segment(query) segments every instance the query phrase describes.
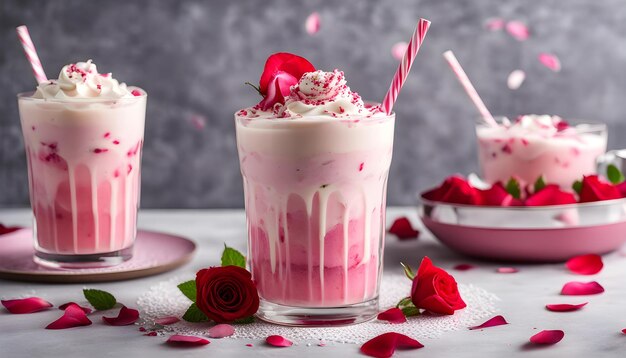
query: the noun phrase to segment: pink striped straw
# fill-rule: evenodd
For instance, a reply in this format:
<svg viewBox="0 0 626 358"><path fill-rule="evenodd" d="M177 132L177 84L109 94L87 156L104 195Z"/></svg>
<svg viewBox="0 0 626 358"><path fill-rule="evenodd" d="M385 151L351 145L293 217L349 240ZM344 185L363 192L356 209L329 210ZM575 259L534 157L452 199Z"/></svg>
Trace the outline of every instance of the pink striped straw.
<svg viewBox="0 0 626 358"><path fill-rule="evenodd" d="M26 26L23 25L16 28L18 37L24 50L26 56L32 68L35 77L38 83L46 82L48 80L46 76L41 63L38 56L33 42L29 34L29 32Z"/></svg>
<svg viewBox="0 0 626 358"><path fill-rule="evenodd" d="M394 76L389 89L385 96L380 109L388 115L391 114L393 106L402 87L407 77L413 62L422 44L428 30L430 26L431 22L425 19L421 18L418 22L417 26L407 47L407 49L397 70Z"/></svg>
<svg viewBox="0 0 626 358"><path fill-rule="evenodd" d="M497 123L487 108L474 87L452 51L449 50L443 53L443 55L456 75L461 84L487 124L491 126L497 126Z"/></svg>

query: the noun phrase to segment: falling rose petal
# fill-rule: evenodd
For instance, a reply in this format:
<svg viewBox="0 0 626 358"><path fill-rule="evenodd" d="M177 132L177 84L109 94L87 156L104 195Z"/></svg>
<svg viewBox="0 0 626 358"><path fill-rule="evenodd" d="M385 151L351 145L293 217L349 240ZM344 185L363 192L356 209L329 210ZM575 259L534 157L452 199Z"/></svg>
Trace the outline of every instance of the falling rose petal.
<svg viewBox="0 0 626 358"><path fill-rule="evenodd" d="M87 316L85 312L81 308L81 307L75 304L70 304L64 311L64 315L44 328L56 330L59 329L64 329L82 326L87 326L92 324L91 320Z"/></svg>
<svg viewBox="0 0 626 358"><path fill-rule="evenodd" d="M561 292L561 295L590 295L599 294L604 292L604 288L600 284L595 281L585 283L583 282L569 282L564 285Z"/></svg>
<svg viewBox="0 0 626 358"><path fill-rule="evenodd" d="M561 69L561 65L560 61L556 55L545 53L541 53L538 58L541 64L542 64L549 69L555 72L559 72Z"/></svg>
<svg viewBox="0 0 626 358"><path fill-rule="evenodd" d="M498 315L477 326L469 327L469 330L473 330L487 328L501 325L505 325L508 324L508 323L503 316L499 315Z"/></svg>
<svg viewBox="0 0 626 358"><path fill-rule="evenodd" d="M603 264L601 256L594 254L589 254L587 255L582 255L574 257L570 259L566 262L566 266L571 272L582 275L592 275L597 273L601 271L603 267Z"/></svg>
<svg viewBox="0 0 626 358"><path fill-rule="evenodd" d="M507 79L507 84L508 88L512 90L516 90L520 88L520 87L524 81L526 76L524 71L520 70L513 70L509 75Z"/></svg>
<svg viewBox="0 0 626 358"><path fill-rule="evenodd" d="M505 23L504 19L500 18L491 18L487 20L485 24L485 28L490 31L498 31L503 29L505 25Z"/></svg>
<svg viewBox="0 0 626 358"><path fill-rule="evenodd" d="M320 18L318 13L316 12L312 12L307 18L305 22L305 28L306 32L310 35L313 35L317 33L320 29Z"/></svg>
<svg viewBox="0 0 626 358"><path fill-rule="evenodd" d="M186 347L207 345L211 342L206 339L200 337L174 334L176 335L170 336L166 342L168 344L174 346Z"/></svg>
<svg viewBox="0 0 626 358"><path fill-rule="evenodd" d="M419 235L419 231L414 229L411 225L410 221L405 216L400 218L396 219L390 228L389 233L396 235L400 240L417 239Z"/></svg>
<svg viewBox="0 0 626 358"><path fill-rule="evenodd" d="M70 302L63 304L58 307L60 310L64 310L71 305L75 305L80 308L86 313L84 314L88 314L92 313L92 309L87 307L81 306L74 302Z"/></svg>
<svg viewBox="0 0 626 358"><path fill-rule="evenodd" d="M500 267L495 271L498 273L508 274L515 273L519 272L520 271L516 268L510 267Z"/></svg>
<svg viewBox="0 0 626 358"><path fill-rule="evenodd" d="M403 323L407 321L405 316L401 309L397 308L394 307L387 310L378 314L377 319L380 320L388 321L390 323L394 324L398 324Z"/></svg>
<svg viewBox="0 0 626 358"><path fill-rule="evenodd" d="M0 301L3 306L12 314L25 314L37 312L47 309L54 306L50 302L38 297L31 297L22 299L2 300Z"/></svg>
<svg viewBox="0 0 626 358"><path fill-rule="evenodd" d="M459 271L465 271L470 270L475 268L475 266L470 264L459 264L455 266L454 265L453 269Z"/></svg>
<svg viewBox="0 0 626 358"><path fill-rule="evenodd" d="M555 344L561 341L565 335L562 330L544 330L534 335L530 338L530 342L534 344L543 345L550 345Z"/></svg>
<svg viewBox="0 0 626 358"><path fill-rule="evenodd" d="M181 320L177 317L173 316L164 316L166 317L161 317L154 320L154 323L157 324L165 326L166 325L170 325L178 322Z"/></svg>
<svg viewBox="0 0 626 358"><path fill-rule="evenodd" d="M397 348L404 349L416 349L424 347L420 342L407 336L393 332L388 332L373 338L362 345L360 349L363 354L374 357L383 358L391 357Z"/></svg>
<svg viewBox="0 0 626 358"><path fill-rule="evenodd" d="M234 327L228 324L218 324L218 325L211 327L208 332L209 337L214 338L221 338L228 337L234 334L236 332L235 331Z"/></svg>
<svg viewBox="0 0 626 358"><path fill-rule="evenodd" d="M0 224L0 235L8 234L15 231L19 230L23 227L17 226L13 226L11 227L5 226L2 224Z"/></svg>
<svg viewBox="0 0 626 358"><path fill-rule="evenodd" d="M407 42L401 41L403 42L398 42L393 45L392 48L391 52L394 59L401 61L403 58L406 52L408 46Z"/></svg>
<svg viewBox="0 0 626 358"><path fill-rule="evenodd" d="M509 21L506 25L506 31L513 37L519 41L524 41L528 39L530 35L529 29L523 22L519 21Z"/></svg>
<svg viewBox="0 0 626 358"><path fill-rule="evenodd" d="M272 346L277 347L289 347L293 345L293 343L287 339L279 335L273 335L266 338L266 343Z"/></svg>
<svg viewBox="0 0 626 358"><path fill-rule="evenodd" d="M589 303L587 302L580 304L550 304L546 305L546 309L550 311L557 312L566 312L575 311L579 310Z"/></svg>
<svg viewBox="0 0 626 358"><path fill-rule="evenodd" d="M189 120L193 127L198 130L202 130L205 128L206 124L207 121L205 117L199 114L194 114L190 116Z"/></svg>
<svg viewBox="0 0 626 358"><path fill-rule="evenodd" d="M139 313L137 310L128 308L126 306L122 306L117 317L102 317L103 321L108 324L114 326L121 326L130 325L136 322L139 318Z"/></svg>

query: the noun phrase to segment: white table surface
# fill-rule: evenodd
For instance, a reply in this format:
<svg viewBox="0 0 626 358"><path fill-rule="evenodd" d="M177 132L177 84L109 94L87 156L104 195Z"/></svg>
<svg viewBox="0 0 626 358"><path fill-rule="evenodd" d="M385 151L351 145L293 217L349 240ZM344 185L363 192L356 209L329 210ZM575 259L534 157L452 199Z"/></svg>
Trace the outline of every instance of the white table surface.
<svg viewBox="0 0 626 358"><path fill-rule="evenodd" d="M387 240L385 263L386 270L395 269L400 261L411 262L415 267L424 254L430 256L436 264L449 270L459 282L478 286L498 295L500 312L511 324L478 331L460 330L447 333L436 339L419 339L426 347L416 351L398 351L395 356L466 357L581 357L624 356L626 349L626 337L620 330L626 327L626 256L617 252L604 257L605 269L596 276L579 276L568 273L562 264L536 265L516 265L521 271L515 274L496 274L495 269L509 264L482 262L457 255L442 246L420 227L422 234L417 241L400 242L390 234ZM12 315L3 310L0 314L0 357L112 357L137 356L155 358L175 355L179 357L293 356L312 357L323 356L328 358L358 355L358 345L329 343L324 348L300 342L297 346L281 349L266 347L259 341L227 339L212 339L208 346L189 349L172 348L163 344L165 337L143 337L136 326L116 327L106 326L95 320L93 326L63 330L44 330L45 325L60 317L57 309L33 314ZM135 307L138 297L152 286L175 276L193 276L198 269L218 263L224 242L240 250L245 250L245 218L242 210L143 210L139 217L139 228L175 233L191 238L198 244L199 250L192 262L172 272L136 280L88 285L114 293L119 301ZM33 292L57 304L82 299L82 284L48 284L24 283L0 280L0 297L7 298ZM584 281L597 280L606 288L606 293L593 296L558 296L562 285L571 280ZM555 346L537 349L526 346L529 337L543 329L563 329L566 337ZM6 225L30 225L30 210L0 209L0 222ZM582 311L566 313L547 312L543 306L550 303L578 303L590 302ZM388 223L400 215L407 215L416 226L418 219L414 208L389 208ZM451 267L460 263L471 263L478 267L464 272L452 271ZM245 343L253 343L255 347L246 347Z"/></svg>

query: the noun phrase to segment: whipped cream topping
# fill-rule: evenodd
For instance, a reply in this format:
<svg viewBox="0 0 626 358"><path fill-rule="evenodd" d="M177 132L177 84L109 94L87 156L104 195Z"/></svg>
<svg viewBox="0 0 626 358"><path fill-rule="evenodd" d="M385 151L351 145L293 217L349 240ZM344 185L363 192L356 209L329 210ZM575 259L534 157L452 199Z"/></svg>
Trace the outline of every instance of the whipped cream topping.
<svg viewBox="0 0 626 358"><path fill-rule="evenodd" d="M111 73L100 74L91 59L87 61L64 66L60 72L58 79L45 82L39 84L33 97L45 99L77 99L100 98L108 99L131 98L135 95L127 87L125 83L120 83L112 77Z"/></svg>
<svg viewBox="0 0 626 358"><path fill-rule="evenodd" d="M258 106L241 110L236 115L252 118L297 118L314 117L347 118L356 115L364 115L368 117L383 113L376 107L367 107L357 92L352 92L346 81L343 72L336 69L330 73L320 70L303 74L298 83L290 88L290 94L285 99L285 104L276 103L273 108L263 112Z"/></svg>
<svg viewBox="0 0 626 358"><path fill-rule="evenodd" d="M531 134L529 133L540 135L546 137L550 137L567 131L568 133L572 129L567 122L558 116L529 114L520 116L511 124L505 126L509 132L524 134Z"/></svg>

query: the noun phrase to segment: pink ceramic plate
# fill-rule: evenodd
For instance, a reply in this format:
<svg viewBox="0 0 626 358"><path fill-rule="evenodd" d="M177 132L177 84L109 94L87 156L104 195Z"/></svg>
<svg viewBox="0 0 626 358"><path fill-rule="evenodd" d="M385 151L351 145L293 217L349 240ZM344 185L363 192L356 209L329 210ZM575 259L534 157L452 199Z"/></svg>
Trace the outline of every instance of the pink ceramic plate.
<svg viewBox="0 0 626 358"><path fill-rule="evenodd" d="M193 242L185 238L162 233L139 230L136 239L133 258L128 261L116 266L100 268L72 270L62 269L53 269L40 266L33 262L33 242L31 229L23 229L15 232L0 236L0 278L5 279L25 281L68 283L112 281L130 279L152 275L168 271L178 267L190 261L197 246Z"/></svg>
<svg viewBox="0 0 626 358"><path fill-rule="evenodd" d="M424 225L444 244L457 252L480 258L499 260L527 262L553 262L564 261L576 255L595 253L604 254L617 249L626 241L626 199L622 199L591 203L540 207L485 207L433 202L423 199L424 204L420 214Z"/></svg>

